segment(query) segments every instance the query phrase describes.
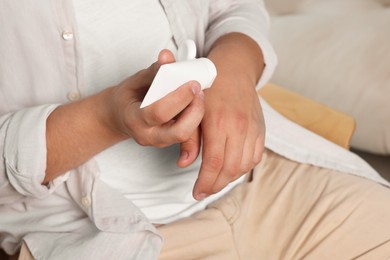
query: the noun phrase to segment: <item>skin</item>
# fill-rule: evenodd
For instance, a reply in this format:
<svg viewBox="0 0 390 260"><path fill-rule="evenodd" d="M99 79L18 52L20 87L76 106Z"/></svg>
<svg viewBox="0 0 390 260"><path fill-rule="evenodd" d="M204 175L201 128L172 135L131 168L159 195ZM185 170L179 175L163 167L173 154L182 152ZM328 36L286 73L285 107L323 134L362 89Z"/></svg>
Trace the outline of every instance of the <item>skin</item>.
<svg viewBox="0 0 390 260"><path fill-rule="evenodd" d="M101 151L125 139L134 138L139 144L160 147L168 146L177 143L184 142L196 133L204 114L204 95L200 88L200 84L194 81L185 84L162 99L143 109L139 108L143 98L155 75L160 65L174 61L173 53L164 49L160 54L157 62L145 69L128 78L118 85L107 89L97 94L78 101L60 106L51 113L47 120L46 138L47 144L47 164L46 175L42 183L45 184L62 174L82 164Z"/></svg>
<svg viewBox="0 0 390 260"><path fill-rule="evenodd" d="M159 67L163 64L176 61L169 50L161 51L158 60L148 68L128 78L118 85L76 102L63 105L52 112L47 121L47 168L43 184L84 163L101 151L123 140L132 138L141 145L164 147L176 143L181 143L181 154L177 162L179 167L187 167L199 156L201 143L203 148L201 169L193 191L194 198L200 200L218 191L250 170L260 162L264 148L264 138L265 130L262 112L255 88L264 67L262 52L256 43L248 37L239 33L230 33L215 41L208 56L217 67L218 75L212 87L203 93L198 83L194 81L185 84L162 99L143 109L138 108Z"/></svg>
<svg viewBox="0 0 390 260"><path fill-rule="evenodd" d="M194 198L201 200L210 195L219 191L227 185L249 171L261 161L264 145L265 132L264 121L261 106L256 91L256 85L264 69L264 59L260 48L251 38L239 33L232 33L222 37L215 42L208 56L217 67L218 75L211 88L205 91L205 114L201 124L203 146L202 163L198 178L193 191ZM195 135L182 145L182 155L177 162L179 166L186 167L196 159L198 149L194 147L200 144L199 135Z"/></svg>

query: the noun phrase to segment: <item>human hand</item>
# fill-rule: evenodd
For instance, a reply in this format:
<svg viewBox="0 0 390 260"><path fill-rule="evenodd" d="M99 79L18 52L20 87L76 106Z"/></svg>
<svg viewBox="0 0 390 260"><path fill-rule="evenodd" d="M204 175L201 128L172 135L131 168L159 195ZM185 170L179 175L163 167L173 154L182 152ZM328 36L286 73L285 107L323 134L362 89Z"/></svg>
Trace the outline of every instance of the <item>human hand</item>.
<svg viewBox="0 0 390 260"><path fill-rule="evenodd" d="M148 68L137 73L127 79L111 90L108 121L109 125L124 135L130 136L138 143L142 145L161 147L168 146L175 143L180 143L189 139L193 134L198 132L198 127L204 115L204 99L203 92L198 82L194 81L189 82L183 85L163 98L140 110L140 105L160 66L175 61L173 54L167 50L163 50L160 54L157 62L153 64Z"/></svg>
<svg viewBox="0 0 390 260"><path fill-rule="evenodd" d="M45 184L64 173L81 165L100 152L113 145L130 137L135 139L140 144L160 147L189 140L193 135L198 133L198 127L204 114L204 101L203 94L197 82L189 82L150 106L140 109L141 102L161 64L163 64L176 61L170 51L164 50L160 54L156 63L128 78L117 86L111 87L91 96L59 106L51 113L47 120L46 127L47 161L45 178L41 183Z"/></svg>
<svg viewBox="0 0 390 260"><path fill-rule="evenodd" d="M206 91L206 112L201 125L203 140L203 159L198 179L194 188L194 198L200 199L217 192L224 188L228 184L249 171L261 161L264 146L265 126L261 108L255 88L251 83L244 80L238 82L230 81L229 76L225 78L219 78L212 88Z"/></svg>
<svg viewBox="0 0 390 260"><path fill-rule="evenodd" d="M208 56L217 67L218 75L211 88L205 91L205 114L201 124L203 147L202 162L198 178L193 189L193 195L195 199L200 200L223 189L226 185L235 180L250 170L261 161L264 148L265 130L264 121L261 107L256 90L256 85L264 68L263 56L259 46L250 38L241 34L232 33L224 36L215 42Z"/></svg>

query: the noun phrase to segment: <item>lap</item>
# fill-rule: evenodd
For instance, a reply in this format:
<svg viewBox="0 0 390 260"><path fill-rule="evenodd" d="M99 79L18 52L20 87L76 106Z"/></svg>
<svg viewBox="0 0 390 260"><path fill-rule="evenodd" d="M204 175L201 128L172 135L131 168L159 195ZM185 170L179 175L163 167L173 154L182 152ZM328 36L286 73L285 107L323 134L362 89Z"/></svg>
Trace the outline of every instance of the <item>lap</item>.
<svg viewBox="0 0 390 260"><path fill-rule="evenodd" d="M389 189L366 179L323 168L297 163L286 159L270 151L266 151L263 161L254 171L248 174L246 182L238 186L223 198L212 204L205 210L185 219L158 228L165 240L160 259L333 259L349 259L366 256L370 254L376 258L390 256L390 229L387 222L390 217L390 193Z"/></svg>

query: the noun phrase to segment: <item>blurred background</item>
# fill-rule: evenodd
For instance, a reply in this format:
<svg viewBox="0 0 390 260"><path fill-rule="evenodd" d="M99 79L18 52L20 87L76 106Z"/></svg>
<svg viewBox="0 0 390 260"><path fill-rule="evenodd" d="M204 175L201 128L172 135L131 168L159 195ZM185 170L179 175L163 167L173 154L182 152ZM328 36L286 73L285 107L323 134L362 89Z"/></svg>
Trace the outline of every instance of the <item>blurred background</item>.
<svg viewBox="0 0 390 260"><path fill-rule="evenodd" d="M351 142L351 149L366 160L380 173L390 181L390 0L264 0L271 16L271 40L278 55L279 63L274 76L272 82L351 116L356 120L356 129Z"/></svg>

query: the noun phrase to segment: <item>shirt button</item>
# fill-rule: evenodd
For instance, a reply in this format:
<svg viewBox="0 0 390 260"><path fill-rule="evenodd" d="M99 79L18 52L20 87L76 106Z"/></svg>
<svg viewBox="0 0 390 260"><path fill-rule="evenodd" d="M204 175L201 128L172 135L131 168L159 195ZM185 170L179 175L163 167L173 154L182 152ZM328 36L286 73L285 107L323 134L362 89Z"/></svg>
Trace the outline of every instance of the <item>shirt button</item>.
<svg viewBox="0 0 390 260"><path fill-rule="evenodd" d="M88 207L91 205L91 199L90 201L89 197L86 196L82 198L81 201L82 205L87 208Z"/></svg>
<svg viewBox="0 0 390 260"><path fill-rule="evenodd" d="M76 91L72 91L68 93L68 96L67 96L70 101L76 101L80 99L80 93Z"/></svg>
<svg viewBox="0 0 390 260"><path fill-rule="evenodd" d="M62 38L67 41L70 40L74 39L73 38L73 33L69 31L64 31L62 34Z"/></svg>

